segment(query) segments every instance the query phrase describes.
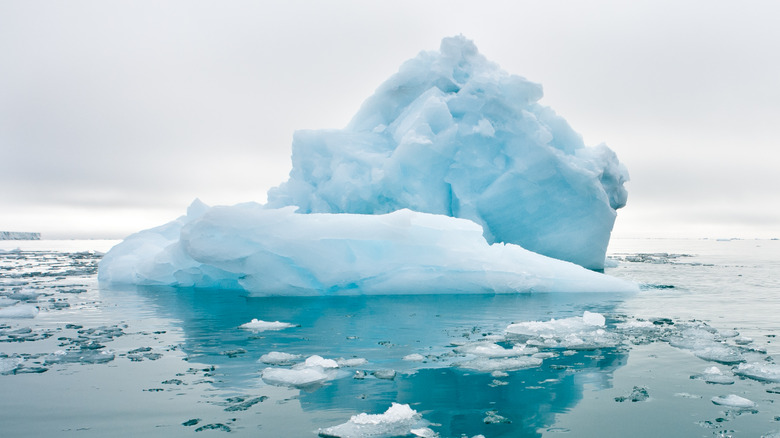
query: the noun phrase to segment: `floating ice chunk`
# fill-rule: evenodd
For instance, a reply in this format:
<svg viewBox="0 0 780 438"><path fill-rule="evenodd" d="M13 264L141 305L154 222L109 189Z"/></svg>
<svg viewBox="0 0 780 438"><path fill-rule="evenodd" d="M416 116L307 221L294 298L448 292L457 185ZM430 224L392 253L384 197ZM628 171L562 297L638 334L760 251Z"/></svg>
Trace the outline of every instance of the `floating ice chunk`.
<svg viewBox="0 0 780 438"><path fill-rule="evenodd" d="M303 212L380 214L403 208L469 219L481 224L488 241L518 244L536 252L596 269L603 269L607 245L618 207L625 205L627 194L623 185L629 174L606 144L589 148L563 118L538 102L542 95L542 86L506 72L480 54L474 43L461 36L443 39L439 51L425 52L403 64L362 106L345 130L297 131L293 138L292 169L289 180L268 193L269 205L275 208L295 204Z"/></svg>
<svg viewBox="0 0 780 438"><path fill-rule="evenodd" d="M313 386L323 383L328 380L330 376L320 367L305 367L303 368L295 368L291 369L283 368L265 368L261 373L262 380L269 384L280 386L306 387Z"/></svg>
<svg viewBox="0 0 780 438"><path fill-rule="evenodd" d="M735 382L734 378L730 376L725 374L716 366L712 366L704 370L704 372L699 376L693 376L700 378L708 383L714 384L718 384L729 385Z"/></svg>
<svg viewBox="0 0 780 438"><path fill-rule="evenodd" d="M456 348L455 351L462 354L470 354L479 356L492 358L509 357L513 357L527 355L531 355L538 352L538 348L528 347L528 348L524 345L515 345L512 349L507 349L501 346L491 342L474 342Z"/></svg>
<svg viewBox="0 0 780 438"><path fill-rule="evenodd" d="M424 356L418 353L413 353L403 357L403 360L408 361L420 362L424 360L425 358Z"/></svg>
<svg viewBox="0 0 780 438"><path fill-rule="evenodd" d="M623 402L627 401L636 402L645 401L649 399L649 393L646 387L634 386L631 393L626 396L621 396L615 397L615 402Z"/></svg>
<svg viewBox="0 0 780 438"><path fill-rule="evenodd" d="M290 364L300 359L302 355L279 352L271 352L261 356L259 360L260 362L273 365L281 365Z"/></svg>
<svg viewBox="0 0 780 438"><path fill-rule="evenodd" d="M0 308L0 318L34 318L38 315L39 311L38 307L28 304L19 304L9 307L4 307Z"/></svg>
<svg viewBox="0 0 780 438"><path fill-rule="evenodd" d="M598 313L588 312L590 311L585 311L582 318L585 325L593 326L604 327L606 320L604 316Z"/></svg>
<svg viewBox="0 0 780 438"><path fill-rule="evenodd" d="M11 374L16 370L24 363L24 359L19 357L10 357L6 358L0 358L0 375Z"/></svg>
<svg viewBox="0 0 780 438"><path fill-rule="evenodd" d="M312 355L305 360L305 367L316 367L318 366L324 369L334 368L338 368L339 364L334 360L330 359L326 359L318 355Z"/></svg>
<svg viewBox="0 0 780 438"><path fill-rule="evenodd" d="M674 396L677 397L693 399L700 399L703 397L702 396L694 394L683 392L679 392L681 393L675 393Z"/></svg>
<svg viewBox="0 0 780 438"><path fill-rule="evenodd" d="M0 307L7 307L18 303L18 301L17 300L5 297L0 297Z"/></svg>
<svg viewBox="0 0 780 438"><path fill-rule="evenodd" d="M506 329L507 336L525 341L529 344L545 348L562 348L578 350L604 348L618 346L621 340L617 334L608 331L603 328L605 319L602 315L586 312L583 317L574 317L557 320L521 322L509 325Z"/></svg>
<svg viewBox="0 0 780 438"><path fill-rule="evenodd" d="M522 357L499 358L488 358L482 357L454 364L459 367L482 372L513 371L540 366L543 362L543 359L529 356L520 356Z"/></svg>
<svg viewBox="0 0 780 438"><path fill-rule="evenodd" d="M428 422L422 419L422 415L406 404L392 403L391 407L382 414L371 414L363 413L352 416L348 422L319 430L319 436L326 438L370 438L404 436L415 434L412 430L419 430L428 426ZM429 435L416 435L420 436L431 436Z"/></svg>
<svg viewBox="0 0 780 438"><path fill-rule="evenodd" d="M752 363L748 364L744 363L738 366L734 371L735 374L756 380L766 382L780 382L780 365L767 363Z"/></svg>
<svg viewBox="0 0 780 438"><path fill-rule="evenodd" d="M486 424L499 424L503 423L508 424L512 421L501 415L499 415L497 411L487 411L485 417L482 421Z"/></svg>
<svg viewBox="0 0 780 438"><path fill-rule="evenodd" d="M340 358L336 360L339 367L350 367L361 366L367 364L368 360L364 358L350 358L346 359Z"/></svg>
<svg viewBox="0 0 780 438"><path fill-rule="evenodd" d="M397 374L396 370L390 369L381 369L373 372L372 373L373 376L378 379L387 380L394 380Z"/></svg>
<svg viewBox="0 0 780 438"><path fill-rule="evenodd" d="M338 369L339 365L335 360L323 358L317 355L312 355L303 362L295 365L291 368L265 368L261 373L262 380L269 384L283 386L290 386L303 388L308 387L313 387L340 376ZM273 355L282 358L282 352L278 355Z"/></svg>
<svg viewBox="0 0 780 438"><path fill-rule="evenodd" d="M291 327L296 326L293 324L278 321L272 322L263 321L258 319L252 319L252 321L238 326L243 329L246 329L258 332L263 331L273 331L280 330Z"/></svg>
<svg viewBox="0 0 780 438"><path fill-rule="evenodd" d="M721 405L735 408L744 409L754 408L756 405L756 403L750 400L734 394L731 394L727 396L718 396L711 398L712 403L717 405Z"/></svg>
<svg viewBox="0 0 780 438"><path fill-rule="evenodd" d="M745 358L737 348L728 345L723 342L723 336L716 330L705 325L698 325L700 326L686 327L681 330L669 340L670 345L678 348L691 350L698 357L705 360L717 362L725 364L733 364L744 362ZM726 333L730 335L733 333Z"/></svg>
<svg viewBox="0 0 780 438"><path fill-rule="evenodd" d="M741 353L732 347L722 344L715 344L705 347L696 349L693 351L696 356L702 359L727 364L734 364L746 361Z"/></svg>
<svg viewBox="0 0 780 438"><path fill-rule="evenodd" d="M427 427L422 427L424 428L411 429L410 432L413 435L420 438L436 438L439 436L436 432L431 429Z"/></svg>
<svg viewBox="0 0 780 438"><path fill-rule="evenodd" d="M90 348L79 348L81 349L65 351L63 350L58 350L51 354L45 357L45 364L61 363L100 364L108 363L115 359L115 354L110 350Z"/></svg>
<svg viewBox="0 0 780 438"><path fill-rule="evenodd" d="M271 209L250 203L226 207L214 207L194 217L184 217L163 227L137 233L113 248L100 262L98 275L102 282L191 287L244 289L255 295L302 295L430 293L513 293L525 291L576 292L634 292L638 290L635 284L588 270L573 264L545 257L511 244L487 244L480 226L468 220L403 210L381 215L343 214L297 214L293 208Z"/></svg>

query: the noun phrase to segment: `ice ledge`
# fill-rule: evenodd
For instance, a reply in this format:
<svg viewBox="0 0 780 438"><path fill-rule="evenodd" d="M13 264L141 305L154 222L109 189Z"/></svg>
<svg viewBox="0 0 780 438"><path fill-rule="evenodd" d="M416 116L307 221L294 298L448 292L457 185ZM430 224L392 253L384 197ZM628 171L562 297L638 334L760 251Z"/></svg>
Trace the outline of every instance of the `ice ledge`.
<svg viewBox="0 0 780 438"><path fill-rule="evenodd" d="M635 284L585 269L577 265L537 254L512 244L489 244L483 239L481 226L469 220L416 212L405 209L382 215L295 213L293 207L270 209L260 204L248 203L233 206L208 208L203 205L190 209L189 214L163 226L137 233L110 250L100 262L98 277L103 284L160 285L182 287L243 289L256 296L289 295L432 294L545 292L637 292Z"/></svg>

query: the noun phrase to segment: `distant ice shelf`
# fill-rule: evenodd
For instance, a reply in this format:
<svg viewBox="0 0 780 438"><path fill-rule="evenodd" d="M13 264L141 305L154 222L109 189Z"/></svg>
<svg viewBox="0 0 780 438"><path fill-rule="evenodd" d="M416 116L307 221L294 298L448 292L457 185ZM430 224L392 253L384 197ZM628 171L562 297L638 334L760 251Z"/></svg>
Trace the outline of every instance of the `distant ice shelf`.
<svg viewBox="0 0 780 438"><path fill-rule="evenodd" d="M4 231L0 231L0 240L40 240L40 233L34 232L18 232Z"/></svg>

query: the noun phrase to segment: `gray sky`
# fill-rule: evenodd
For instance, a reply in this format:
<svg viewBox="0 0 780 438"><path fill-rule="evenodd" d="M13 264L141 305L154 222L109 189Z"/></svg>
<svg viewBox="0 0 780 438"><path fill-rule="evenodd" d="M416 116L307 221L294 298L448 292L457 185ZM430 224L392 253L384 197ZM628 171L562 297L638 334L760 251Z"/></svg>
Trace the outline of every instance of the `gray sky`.
<svg viewBox="0 0 780 438"><path fill-rule="evenodd" d="M180 216L196 196L211 205L265 200L266 189L285 180L290 168L290 145L294 129L343 128L365 99L406 60L423 50L436 50L442 37L462 34L474 41L482 53L508 71L544 85L545 95L541 102L563 115L590 145L607 142L631 172L628 206L619 211L614 236L701 237L780 237L780 135L780 2L772 1L502 1L263 1L68 1L0 0L0 230L44 232L44 238L95 237L119 238Z"/></svg>

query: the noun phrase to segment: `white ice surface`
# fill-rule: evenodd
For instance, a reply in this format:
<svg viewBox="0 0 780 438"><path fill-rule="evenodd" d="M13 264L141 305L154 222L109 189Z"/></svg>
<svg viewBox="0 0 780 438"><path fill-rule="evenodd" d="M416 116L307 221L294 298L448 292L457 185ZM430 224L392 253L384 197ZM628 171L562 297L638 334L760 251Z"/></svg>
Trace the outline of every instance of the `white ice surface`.
<svg viewBox="0 0 780 438"><path fill-rule="evenodd" d="M635 284L588 270L574 264L545 257L511 244L489 244L483 239L481 227L469 220L416 212L405 209L382 215L337 214L297 214L294 208L271 209L252 203L210 208L197 201L188 210L188 214L166 225L134 234L108 252L99 263L99 280L104 283L243 289L255 295L405 294L422 293L509 293L535 291L540 292L634 292L639 290Z"/></svg>

